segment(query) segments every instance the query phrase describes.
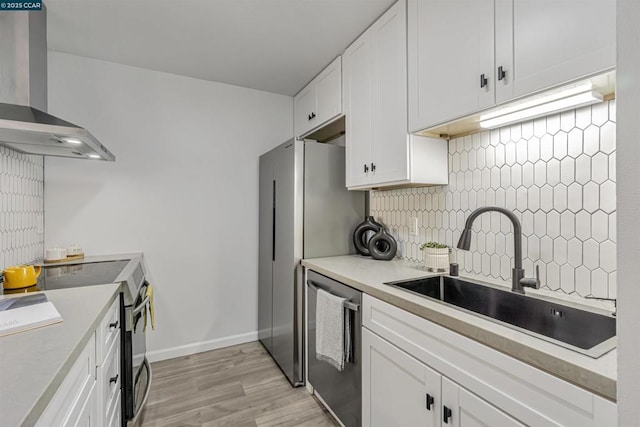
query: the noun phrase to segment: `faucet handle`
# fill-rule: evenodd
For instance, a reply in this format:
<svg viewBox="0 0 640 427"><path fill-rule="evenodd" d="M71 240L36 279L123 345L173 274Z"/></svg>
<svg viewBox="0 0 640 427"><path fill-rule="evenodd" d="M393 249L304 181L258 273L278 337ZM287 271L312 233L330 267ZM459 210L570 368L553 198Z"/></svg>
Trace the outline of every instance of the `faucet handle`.
<svg viewBox="0 0 640 427"><path fill-rule="evenodd" d="M539 289L540 287L540 280L539 265L536 265L536 270L535 277L533 278L529 278L525 277L520 280L520 284L524 287L530 287L535 289Z"/></svg>

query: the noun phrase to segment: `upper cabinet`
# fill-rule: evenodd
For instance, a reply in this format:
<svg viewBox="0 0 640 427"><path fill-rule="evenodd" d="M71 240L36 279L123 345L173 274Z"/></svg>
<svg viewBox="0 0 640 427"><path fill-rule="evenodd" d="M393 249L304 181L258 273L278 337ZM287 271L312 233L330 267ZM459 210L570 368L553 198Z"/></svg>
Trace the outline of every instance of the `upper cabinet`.
<svg viewBox="0 0 640 427"><path fill-rule="evenodd" d="M409 129L413 132L495 105L493 73L494 63L494 0L456 0L452 1L430 0L409 0L408 29Z"/></svg>
<svg viewBox="0 0 640 427"><path fill-rule="evenodd" d="M504 77L496 83L496 102L500 103L554 86L613 69L616 62L616 0L591 0L587 1L561 0L546 1L534 0L496 0L495 6L496 48L496 78ZM500 68L505 73L500 74Z"/></svg>
<svg viewBox="0 0 640 427"><path fill-rule="evenodd" d="M409 0L408 8L409 98L409 130L415 132L460 118L508 101L613 69L615 65L615 0L591 0L587 1L565 0L457 0L453 1L433 0Z"/></svg>
<svg viewBox="0 0 640 427"><path fill-rule="evenodd" d="M406 185L446 184L448 180L447 159L447 142L443 140L409 135L407 127L407 107L406 0L401 0L393 6L348 48L343 55L343 72L346 148L346 186L351 189L367 189L375 187Z"/></svg>
<svg viewBox="0 0 640 427"><path fill-rule="evenodd" d="M298 137L304 137L313 130L325 124L338 117L342 114L342 64L341 57L338 57L304 88L294 97L294 117L295 135Z"/></svg>

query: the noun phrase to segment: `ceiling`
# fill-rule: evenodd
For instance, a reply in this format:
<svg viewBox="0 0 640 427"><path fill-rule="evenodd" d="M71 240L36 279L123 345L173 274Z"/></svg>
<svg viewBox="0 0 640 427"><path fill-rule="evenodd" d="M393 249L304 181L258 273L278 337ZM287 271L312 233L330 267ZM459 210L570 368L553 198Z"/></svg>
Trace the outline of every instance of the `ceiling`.
<svg viewBox="0 0 640 427"><path fill-rule="evenodd" d="M267 91L287 95L294 95L386 10L396 0L48 0L48 50L94 58L139 67Z"/></svg>

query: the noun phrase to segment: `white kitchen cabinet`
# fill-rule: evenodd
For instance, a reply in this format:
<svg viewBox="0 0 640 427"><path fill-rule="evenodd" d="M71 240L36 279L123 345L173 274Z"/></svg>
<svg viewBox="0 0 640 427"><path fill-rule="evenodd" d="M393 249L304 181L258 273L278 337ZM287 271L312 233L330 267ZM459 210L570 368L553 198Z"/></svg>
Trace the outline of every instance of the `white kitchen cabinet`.
<svg viewBox="0 0 640 427"><path fill-rule="evenodd" d="M363 427L406 426L421 426L425 427L446 426L464 427L483 426L518 427L523 425L488 403L484 401L365 328L363 328L363 406Z"/></svg>
<svg viewBox="0 0 640 427"><path fill-rule="evenodd" d="M442 408L443 414L441 426L464 427L524 427L525 425L506 414L486 401L446 378L442 376Z"/></svg>
<svg viewBox="0 0 640 427"><path fill-rule="evenodd" d="M369 425L375 425L374 415L383 417L404 416L395 412L396 399L405 401L403 411L409 413L407 420L420 419L419 407L426 411L426 393L433 393L438 419L444 420L444 407L451 409L451 417L446 424L434 424L444 426L556 426L597 427L617 424L616 404L592 393L427 320L365 294L362 301L363 321L363 420L368 420ZM405 423L401 418L398 423L391 422L386 425L434 425L425 420L423 424ZM437 375L440 375L440 393L437 388ZM388 388L379 385L382 380L388 382ZM387 369L391 374L379 372ZM426 419L431 415L422 415Z"/></svg>
<svg viewBox="0 0 640 427"><path fill-rule="evenodd" d="M614 69L616 61L616 0L591 0L587 1L565 0L495 0L496 54L496 73L501 66L505 73L504 78L496 83L496 102L500 103L583 77Z"/></svg>
<svg viewBox="0 0 640 427"><path fill-rule="evenodd" d="M363 427L414 426L432 427L440 425L441 400L440 396L441 382L441 375L365 328L362 329L362 353Z"/></svg>
<svg viewBox="0 0 640 427"><path fill-rule="evenodd" d="M96 375L96 346L95 333L93 333L89 341L85 346L36 424L43 427L56 426L74 426L79 425L100 426L97 422ZM86 425L86 421L91 422Z"/></svg>
<svg viewBox="0 0 640 427"><path fill-rule="evenodd" d="M407 111L406 0L400 0L394 5L348 48L343 55L343 76L346 143L346 186L351 189L359 189L410 184L440 185L448 183L447 156L447 142L443 140L409 135L407 131Z"/></svg>
<svg viewBox="0 0 640 427"><path fill-rule="evenodd" d="M338 57L304 88L294 97L294 121L295 135L298 137L304 137L313 130L328 123L342 114L342 58Z"/></svg>
<svg viewBox="0 0 640 427"><path fill-rule="evenodd" d="M415 132L464 117L512 100L611 70L615 67L615 0L408 0L408 46L409 130Z"/></svg>
<svg viewBox="0 0 640 427"><path fill-rule="evenodd" d="M100 425L109 425L114 406L118 404L121 390L120 363L120 344L119 313L120 303L119 299L116 299L100 323L96 335L98 337L97 366L97 390L98 412L101 423Z"/></svg>
<svg viewBox="0 0 640 427"><path fill-rule="evenodd" d="M408 67L409 89L409 130L413 132L490 107L495 104L494 85L494 0L408 0Z"/></svg>
<svg viewBox="0 0 640 427"><path fill-rule="evenodd" d="M37 422L36 426L107 426L112 427L120 424L120 354L119 299L116 299L100 322L98 327L92 334L88 342Z"/></svg>

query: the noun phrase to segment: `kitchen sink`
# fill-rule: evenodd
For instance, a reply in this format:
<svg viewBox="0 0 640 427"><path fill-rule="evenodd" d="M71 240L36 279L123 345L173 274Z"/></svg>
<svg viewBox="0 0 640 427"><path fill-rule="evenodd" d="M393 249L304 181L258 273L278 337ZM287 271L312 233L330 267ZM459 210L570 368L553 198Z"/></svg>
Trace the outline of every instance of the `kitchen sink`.
<svg viewBox="0 0 640 427"><path fill-rule="evenodd" d="M432 277L386 283L390 285L453 306L532 335L552 342L592 357L597 358L616 347L616 317L602 314L542 299L508 291L458 278L444 276Z"/></svg>

